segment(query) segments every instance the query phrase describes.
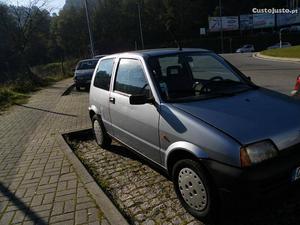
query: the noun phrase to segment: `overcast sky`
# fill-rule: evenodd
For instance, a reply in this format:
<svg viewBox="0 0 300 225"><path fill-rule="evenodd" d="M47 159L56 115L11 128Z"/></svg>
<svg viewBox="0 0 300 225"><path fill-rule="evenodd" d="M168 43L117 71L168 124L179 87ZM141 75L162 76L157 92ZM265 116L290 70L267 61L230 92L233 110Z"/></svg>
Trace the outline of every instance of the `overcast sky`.
<svg viewBox="0 0 300 225"><path fill-rule="evenodd" d="M39 1L42 2L46 1L47 3L46 9L51 10L52 14L54 12L58 12L64 5L65 4L65 0L41 0ZM10 5L22 5L27 6L31 3L29 2L36 2L40 0L37 0L0 0L0 2Z"/></svg>

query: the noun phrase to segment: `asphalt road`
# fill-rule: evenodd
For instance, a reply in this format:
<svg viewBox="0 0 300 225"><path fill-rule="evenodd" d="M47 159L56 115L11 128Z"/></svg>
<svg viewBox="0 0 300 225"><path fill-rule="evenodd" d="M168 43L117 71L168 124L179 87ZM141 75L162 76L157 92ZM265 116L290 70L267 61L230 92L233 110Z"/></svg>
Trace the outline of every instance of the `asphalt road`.
<svg viewBox="0 0 300 225"><path fill-rule="evenodd" d="M280 62L270 61L253 58L251 53L247 53L241 54L238 53L234 54L225 54L222 56L232 64L242 71L245 75L250 76L253 82L258 85L289 95L291 91L294 87L296 81L296 77L300 74L300 63Z"/></svg>

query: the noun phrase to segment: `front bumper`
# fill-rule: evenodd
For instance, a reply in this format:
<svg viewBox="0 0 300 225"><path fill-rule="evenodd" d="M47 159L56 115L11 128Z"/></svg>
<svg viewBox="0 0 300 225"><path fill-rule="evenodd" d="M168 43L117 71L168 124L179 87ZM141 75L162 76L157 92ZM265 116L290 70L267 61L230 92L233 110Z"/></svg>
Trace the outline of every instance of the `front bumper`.
<svg viewBox="0 0 300 225"><path fill-rule="evenodd" d="M300 181L292 181L293 171L298 167L300 167L300 144L299 144L280 152L279 156L269 161L267 161L259 165L244 169L234 167L210 160L202 160L201 162L205 165L220 193L222 198L241 199L249 201L255 201L259 199L271 197L275 195L281 194L290 189L292 186L299 185Z"/></svg>

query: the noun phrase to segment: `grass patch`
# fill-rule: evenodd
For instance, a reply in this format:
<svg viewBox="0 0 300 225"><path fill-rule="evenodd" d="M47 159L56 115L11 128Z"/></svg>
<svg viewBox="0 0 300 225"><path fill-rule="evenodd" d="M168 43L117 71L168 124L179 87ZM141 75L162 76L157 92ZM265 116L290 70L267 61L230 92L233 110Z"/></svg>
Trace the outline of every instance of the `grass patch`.
<svg viewBox="0 0 300 225"><path fill-rule="evenodd" d="M266 50L261 52L261 54L274 57L294 58L299 58L300 60L300 45L296 46L295 46L288 48L276 49Z"/></svg>
<svg viewBox="0 0 300 225"><path fill-rule="evenodd" d="M0 111L2 111L8 107L14 104L22 104L26 103L28 98L29 98L29 95L16 92L9 88L5 87L0 87Z"/></svg>

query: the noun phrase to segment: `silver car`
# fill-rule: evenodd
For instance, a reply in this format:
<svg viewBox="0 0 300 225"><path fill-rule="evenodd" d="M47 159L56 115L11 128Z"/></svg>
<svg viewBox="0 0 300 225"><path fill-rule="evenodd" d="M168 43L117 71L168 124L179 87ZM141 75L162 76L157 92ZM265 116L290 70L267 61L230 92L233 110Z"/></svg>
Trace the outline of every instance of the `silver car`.
<svg viewBox="0 0 300 225"><path fill-rule="evenodd" d="M214 219L221 206L232 204L233 199L252 200L266 195L273 191L278 192L284 187L288 187L298 184L300 177L300 108L299 102L287 96L254 85L249 78L219 56L210 51L199 49L158 49L124 53L112 55L102 58L98 63L91 83L89 112L96 140L101 147L109 146L112 138L122 143L167 173L173 181L178 198L190 214L202 220Z"/></svg>
<svg viewBox="0 0 300 225"><path fill-rule="evenodd" d="M245 45L240 48L236 50L236 53L245 53L254 52L255 50L254 46L250 44L246 44L248 45Z"/></svg>

